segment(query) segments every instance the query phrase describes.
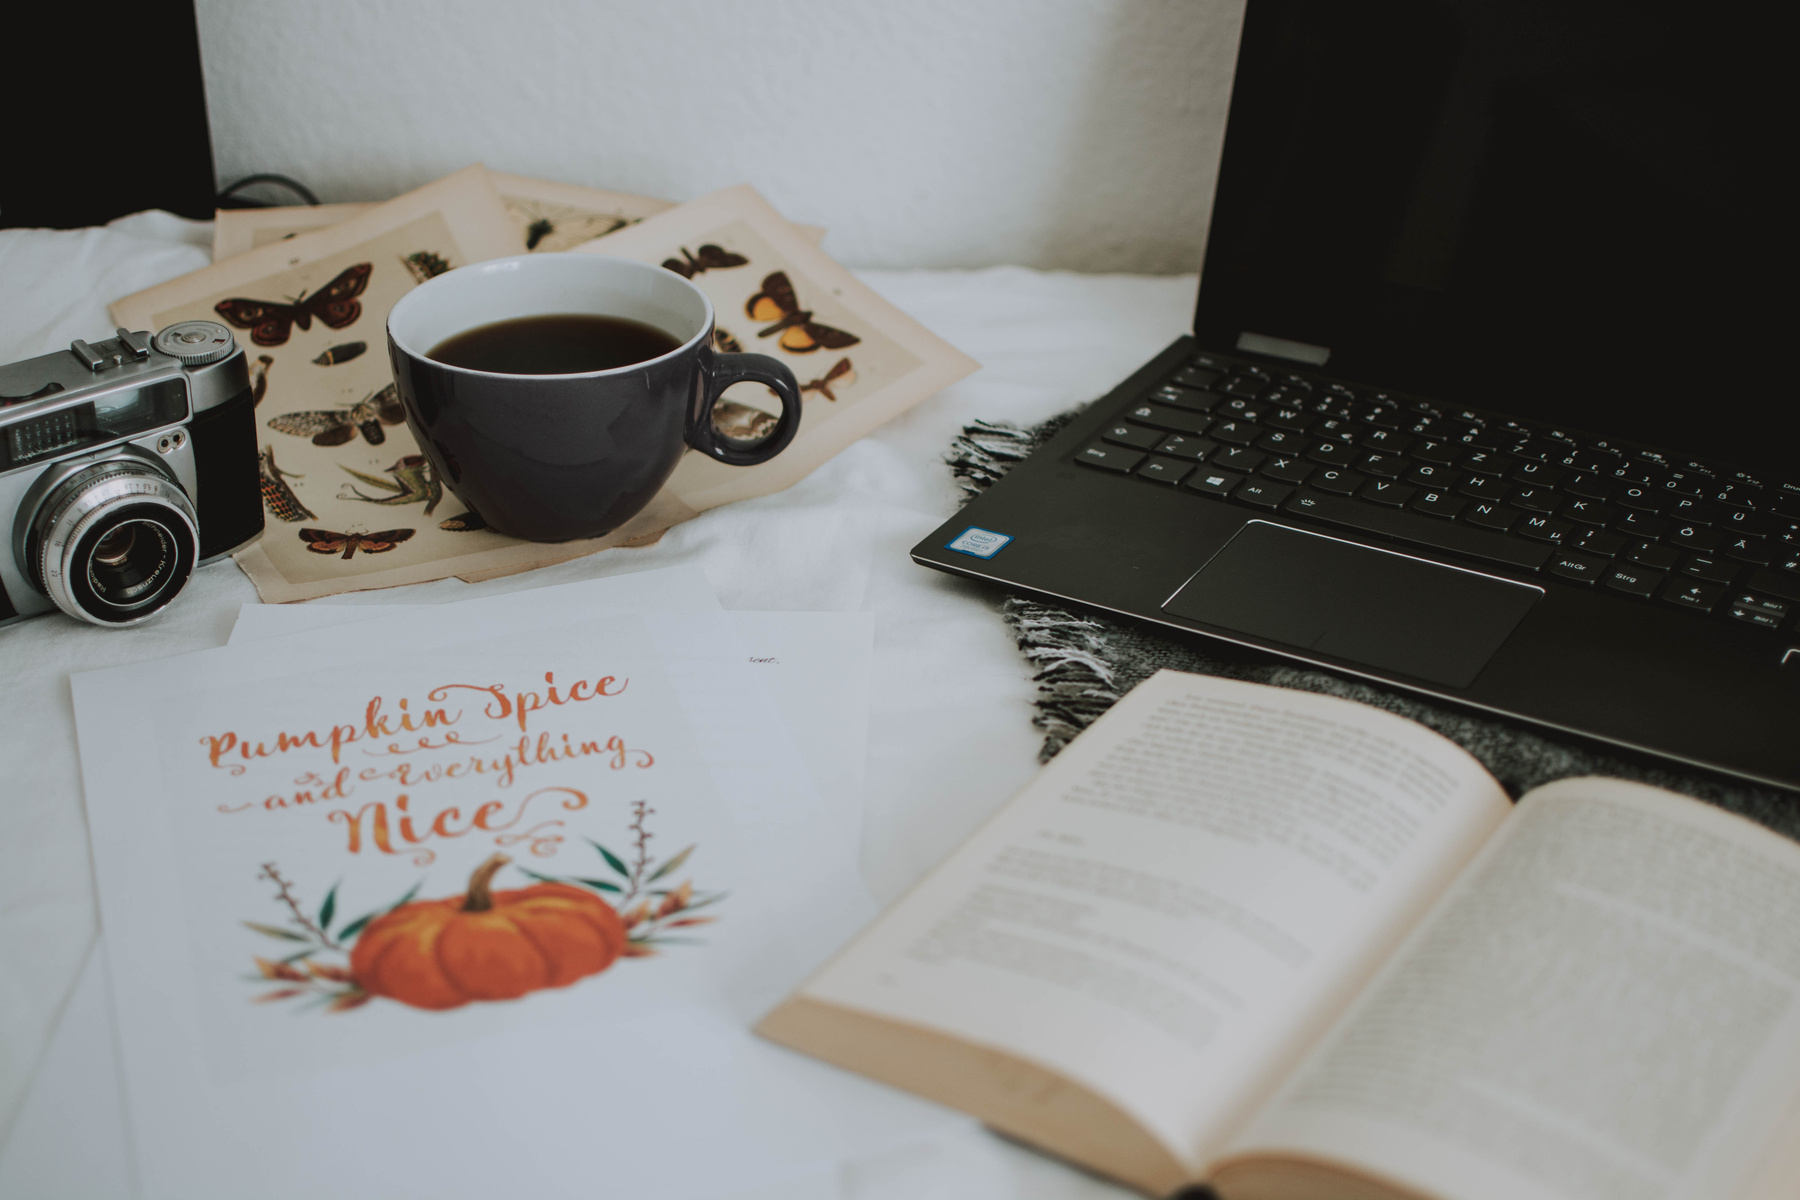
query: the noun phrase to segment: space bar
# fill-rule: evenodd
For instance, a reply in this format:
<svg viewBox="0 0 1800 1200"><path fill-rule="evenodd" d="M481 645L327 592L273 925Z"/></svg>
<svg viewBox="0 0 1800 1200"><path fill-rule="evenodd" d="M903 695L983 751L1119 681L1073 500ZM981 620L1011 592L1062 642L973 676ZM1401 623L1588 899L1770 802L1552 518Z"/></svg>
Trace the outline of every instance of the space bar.
<svg viewBox="0 0 1800 1200"><path fill-rule="evenodd" d="M1550 548L1534 546L1506 536L1404 511L1388 509L1315 491L1302 490L1291 497L1281 507L1288 513L1363 532L1533 572L1541 568L1550 555Z"/></svg>

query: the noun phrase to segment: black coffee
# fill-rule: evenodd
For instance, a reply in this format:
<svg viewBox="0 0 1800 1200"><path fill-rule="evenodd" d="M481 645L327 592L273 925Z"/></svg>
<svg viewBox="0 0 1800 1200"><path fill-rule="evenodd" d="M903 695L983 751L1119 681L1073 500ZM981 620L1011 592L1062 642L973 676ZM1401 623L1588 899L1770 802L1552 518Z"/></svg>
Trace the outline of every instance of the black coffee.
<svg viewBox="0 0 1800 1200"><path fill-rule="evenodd" d="M430 350L427 357L450 366L491 373L539 375L584 373L612 369L650 360L677 349L681 343L657 327L628 318L590 314L557 314L512 319L479 326L448 338Z"/></svg>

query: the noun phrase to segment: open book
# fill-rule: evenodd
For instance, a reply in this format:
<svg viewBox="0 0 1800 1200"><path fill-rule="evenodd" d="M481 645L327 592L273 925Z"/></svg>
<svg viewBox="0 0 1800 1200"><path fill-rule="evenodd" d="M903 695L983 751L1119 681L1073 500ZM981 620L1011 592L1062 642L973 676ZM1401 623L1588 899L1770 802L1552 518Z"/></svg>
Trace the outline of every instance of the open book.
<svg viewBox="0 0 1800 1200"><path fill-rule="evenodd" d="M1347 700L1162 671L1113 708L936 870L759 1025L764 1037L973 1113L1000 1130L1156 1195L1205 1181L1227 1200L1424 1197L1434 1200L1768 1200L1800 1194L1800 846L1743 819L1671 793L1609 779L1568 779L1533 790L1514 807L1499 784L1459 747L1412 722Z"/></svg>

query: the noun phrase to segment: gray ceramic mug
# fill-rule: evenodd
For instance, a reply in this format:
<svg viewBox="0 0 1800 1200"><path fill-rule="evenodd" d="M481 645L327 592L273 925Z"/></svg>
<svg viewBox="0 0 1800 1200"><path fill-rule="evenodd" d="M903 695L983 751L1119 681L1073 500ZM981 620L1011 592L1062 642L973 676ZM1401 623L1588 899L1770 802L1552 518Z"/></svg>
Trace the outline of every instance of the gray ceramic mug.
<svg viewBox="0 0 1800 1200"><path fill-rule="evenodd" d="M537 542L597 537L616 529L643 508L666 481L689 446L725 464L747 466L769 460L790 443L798 429L802 402L796 378L782 362L762 354L720 354L713 346L714 312L708 297L690 281L664 268L602 255L565 253L519 256L475 264L437 276L400 299L387 322L390 360L408 424L440 480L493 530ZM454 335L498 321L563 314L593 314L629 318L661 329L680 345L654 359L608 370L556 375L500 374L447 365L427 357L433 348ZM773 431L755 442L738 441L715 430L711 415L722 391L741 380L765 384L781 398L782 411Z"/></svg>

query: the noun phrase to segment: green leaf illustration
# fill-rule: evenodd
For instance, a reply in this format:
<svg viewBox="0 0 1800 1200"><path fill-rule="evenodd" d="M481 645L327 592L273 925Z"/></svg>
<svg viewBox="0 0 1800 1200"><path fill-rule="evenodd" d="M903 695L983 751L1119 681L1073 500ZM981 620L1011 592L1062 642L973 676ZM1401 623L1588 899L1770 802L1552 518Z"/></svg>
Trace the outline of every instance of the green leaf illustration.
<svg viewBox="0 0 1800 1200"><path fill-rule="evenodd" d="M391 912L412 900L419 892L424 881L420 880L383 912Z"/></svg>
<svg viewBox="0 0 1800 1200"><path fill-rule="evenodd" d="M515 864L521 872L541 882L565 884L579 884L602 891L621 894L622 888L618 885L608 881L583 877L571 877L565 878L546 875L532 870L524 866Z"/></svg>
<svg viewBox="0 0 1800 1200"><path fill-rule="evenodd" d="M649 876L648 882L653 882L679 868L688 858L697 846L691 845L675 855Z"/></svg>
<svg viewBox="0 0 1800 1200"><path fill-rule="evenodd" d="M563 883L562 879L537 872L518 864L514 864L517 869L528 876L541 882L552 883Z"/></svg>
<svg viewBox="0 0 1800 1200"><path fill-rule="evenodd" d="M320 910L318 922L321 930L329 932L332 921L335 914L337 890L341 883L341 879L338 884L334 884L325 897Z"/></svg>
<svg viewBox="0 0 1800 1200"><path fill-rule="evenodd" d="M602 856L611 868L623 877L629 880L632 874L623 861L606 848L590 838L589 842Z"/></svg>
<svg viewBox="0 0 1800 1200"><path fill-rule="evenodd" d="M319 951L319 947L309 947L279 960L282 965L288 965L307 958Z"/></svg>
<svg viewBox="0 0 1800 1200"><path fill-rule="evenodd" d="M245 921L244 925L252 930L274 938L291 941L304 942L310 940L304 935L280 928L255 922Z"/></svg>
<svg viewBox="0 0 1800 1200"><path fill-rule="evenodd" d="M577 876L575 881L596 889L613 893L622 893L622 887L607 881Z"/></svg>
<svg viewBox="0 0 1800 1200"><path fill-rule="evenodd" d="M338 932L337 938L341 942L346 942L356 937L376 916L382 915L378 912L371 912L353 921Z"/></svg>

